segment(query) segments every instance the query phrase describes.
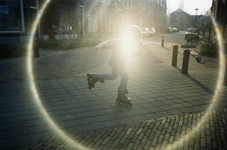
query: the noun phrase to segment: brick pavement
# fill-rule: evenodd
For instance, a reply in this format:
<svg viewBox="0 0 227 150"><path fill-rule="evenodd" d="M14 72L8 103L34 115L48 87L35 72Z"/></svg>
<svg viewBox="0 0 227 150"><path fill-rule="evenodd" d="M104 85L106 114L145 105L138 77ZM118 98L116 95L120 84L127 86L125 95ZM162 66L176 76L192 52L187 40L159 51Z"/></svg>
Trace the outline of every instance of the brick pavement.
<svg viewBox="0 0 227 150"><path fill-rule="evenodd" d="M118 127L107 128L80 134L72 136L73 142L68 142L63 138L51 140L42 141L37 143L19 147L13 147L10 149L37 149L41 150L50 149L60 149L64 150L73 149L107 149L112 150L116 149L133 150L141 149L148 150L157 150L161 149L166 150L173 150L178 149L191 150L198 149L202 150L221 149L227 149L227 142L226 138L227 134L227 108L222 109L214 110L207 112L207 116L205 112L199 113L185 114L166 117L151 120L143 121ZM205 118L204 123L201 123L204 117Z"/></svg>

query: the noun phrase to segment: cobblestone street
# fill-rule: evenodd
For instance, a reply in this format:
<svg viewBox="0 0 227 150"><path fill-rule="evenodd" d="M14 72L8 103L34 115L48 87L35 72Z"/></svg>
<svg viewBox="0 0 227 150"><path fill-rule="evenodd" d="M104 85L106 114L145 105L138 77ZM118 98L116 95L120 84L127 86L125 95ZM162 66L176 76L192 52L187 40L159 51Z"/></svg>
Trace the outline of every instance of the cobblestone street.
<svg viewBox="0 0 227 150"><path fill-rule="evenodd" d="M197 113L180 115L165 117L154 120L143 121L139 123L134 124L130 124L123 126L119 127L102 129L100 130L72 136L73 140L84 149L107 149L112 150L116 149L137 150L148 150L158 149L169 150L173 149L196 150L227 149L226 133L227 127L227 113L226 109L209 111L206 118L204 113ZM74 149L73 143L69 142L65 142L64 139L57 139L55 140L49 140L19 148L20 149ZM200 124L203 120L204 123ZM205 121L203 119L205 116Z"/></svg>

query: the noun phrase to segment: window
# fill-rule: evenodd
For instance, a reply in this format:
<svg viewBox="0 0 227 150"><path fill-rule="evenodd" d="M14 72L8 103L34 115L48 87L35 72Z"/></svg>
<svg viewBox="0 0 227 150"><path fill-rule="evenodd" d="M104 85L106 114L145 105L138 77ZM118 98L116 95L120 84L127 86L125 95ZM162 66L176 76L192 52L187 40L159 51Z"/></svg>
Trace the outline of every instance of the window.
<svg viewBox="0 0 227 150"><path fill-rule="evenodd" d="M30 5L31 7L35 7L36 9L37 5L37 1L35 0L30 0Z"/></svg>
<svg viewBox="0 0 227 150"><path fill-rule="evenodd" d="M159 0L159 4L164 6L164 0Z"/></svg>
<svg viewBox="0 0 227 150"><path fill-rule="evenodd" d="M73 23L73 19L74 15L73 10L73 5L71 5L64 3L59 3L59 24L60 26L64 24L68 24L72 25Z"/></svg>
<svg viewBox="0 0 227 150"><path fill-rule="evenodd" d="M79 6L79 11L78 9L79 13L79 34L82 36L84 36L84 7L83 6Z"/></svg>
<svg viewBox="0 0 227 150"><path fill-rule="evenodd" d="M24 32L24 25L23 10L22 1L20 0L1 0L0 3L0 20L1 18L0 25L0 31L7 32L16 32L21 31L19 32Z"/></svg>
<svg viewBox="0 0 227 150"><path fill-rule="evenodd" d="M134 8L133 7L133 5L132 0L130 0L130 9Z"/></svg>
<svg viewBox="0 0 227 150"><path fill-rule="evenodd" d="M130 4L130 0L127 0L127 6L128 10L130 7L129 2Z"/></svg>
<svg viewBox="0 0 227 150"><path fill-rule="evenodd" d="M111 32L111 13L109 11L107 15L108 15L108 19L107 17L108 21L108 31Z"/></svg>
<svg viewBox="0 0 227 150"><path fill-rule="evenodd" d="M101 0L101 2L111 5L111 0Z"/></svg>
<svg viewBox="0 0 227 150"><path fill-rule="evenodd" d="M139 6L141 11L145 12L145 4L144 3L140 3L140 5Z"/></svg>
<svg viewBox="0 0 227 150"><path fill-rule="evenodd" d="M90 11L88 14L88 30L91 31L97 31L97 10L92 10L94 11Z"/></svg>
<svg viewBox="0 0 227 150"><path fill-rule="evenodd" d="M95 31L97 31L97 14L98 16L97 11L96 9L94 12L94 21Z"/></svg>
<svg viewBox="0 0 227 150"><path fill-rule="evenodd" d="M113 31L116 32L117 30L117 21L118 23L117 18L117 13L115 13L113 14L112 15L113 20L112 25Z"/></svg>

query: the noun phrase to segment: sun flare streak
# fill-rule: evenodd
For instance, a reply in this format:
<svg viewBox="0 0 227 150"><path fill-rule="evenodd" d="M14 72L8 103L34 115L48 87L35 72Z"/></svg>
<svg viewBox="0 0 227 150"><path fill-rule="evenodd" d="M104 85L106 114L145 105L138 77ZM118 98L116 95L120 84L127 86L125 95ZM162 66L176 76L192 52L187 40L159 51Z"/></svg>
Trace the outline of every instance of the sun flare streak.
<svg viewBox="0 0 227 150"><path fill-rule="evenodd" d="M27 48L27 71L29 78L29 84L32 95L36 105L37 105L43 117L48 124L51 128L56 129L56 133L61 137L64 138L64 142L71 145L72 148L79 149L86 149L86 148L77 143L77 142L69 137L66 133L61 130L48 114L45 108L42 103L41 98L40 100L39 94L36 88L37 85L36 84L34 80L33 67L33 60L32 56L33 48L32 50L34 38L35 32L40 21L40 19L47 6L50 2L52 0L46 0L42 7L41 7L40 11L37 16L35 22L34 20L33 27L31 33L31 38L30 36L29 42Z"/></svg>

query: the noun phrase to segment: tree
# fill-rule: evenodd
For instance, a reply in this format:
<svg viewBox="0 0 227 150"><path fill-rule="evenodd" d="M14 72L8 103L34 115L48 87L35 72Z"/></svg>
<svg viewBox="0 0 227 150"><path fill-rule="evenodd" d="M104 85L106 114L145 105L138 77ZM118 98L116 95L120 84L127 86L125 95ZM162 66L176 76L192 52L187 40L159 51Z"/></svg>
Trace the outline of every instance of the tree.
<svg viewBox="0 0 227 150"><path fill-rule="evenodd" d="M181 0L179 4L179 8L183 10L184 8L184 0Z"/></svg>

